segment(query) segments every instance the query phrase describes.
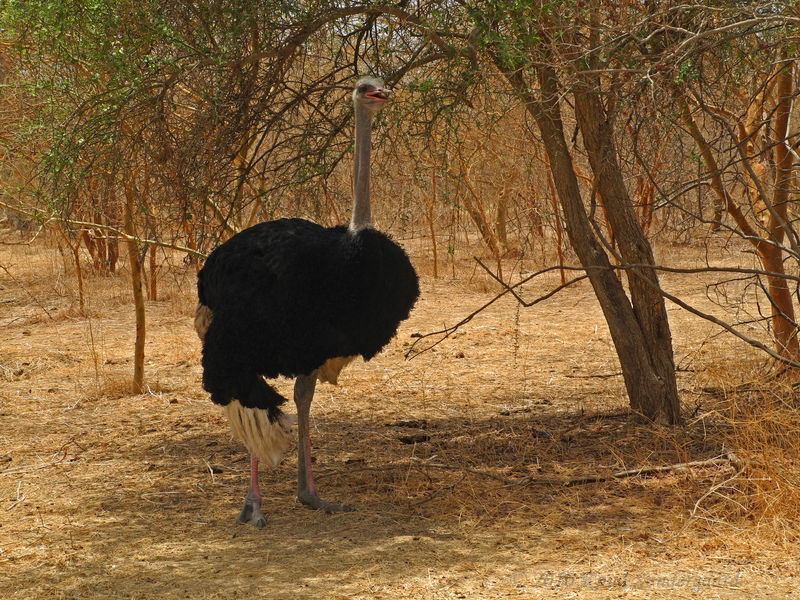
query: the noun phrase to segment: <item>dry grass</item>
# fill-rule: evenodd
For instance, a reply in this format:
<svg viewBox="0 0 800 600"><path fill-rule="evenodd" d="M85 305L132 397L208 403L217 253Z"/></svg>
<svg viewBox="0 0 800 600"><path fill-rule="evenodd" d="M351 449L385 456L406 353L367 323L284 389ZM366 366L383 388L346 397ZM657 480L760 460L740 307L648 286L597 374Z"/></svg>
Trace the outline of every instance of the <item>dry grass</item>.
<svg viewBox="0 0 800 600"><path fill-rule="evenodd" d="M316 467L322 497L352 504L359 512L341 515L316 514L296 504L293 455L261 478L268 525L262 532L233 523L246 487L248 459L200 387L199 346L191 326L194 299L193 270L176 267L162 274L163 301L148 304L147 394L128 394L134 321L126 276L87 275L87 312L78 313L72 278L57 255L42 242L32 246L0 246L0 262L14 278L0 278L0 420L0 597L5 598L327 598L787 598L798 583L797 389L789 382L761 381L753 374L761 359L704 323L670 306L686 427L672 430L629 421L619 369L601 313L587 285L577 287L548 302L520 311L511 301L499 301L453 337L409 362L402 358L417 333L434 330L471 312L495 293L491 283L466 263L456 265L461 279L432 280L422 250L411 249L423 273L421 302L389 347L369 364L353 364L336 387L320 384L312 411ZM709 459L731 451L737 460L616 479L613 474L623 470ZM702 278L672 275L663 282L669 290L704 303ZM526 285L526 294L538 294L553 282L545 279ZM564 485L587 476L607 478L597 483ZM690 259L691 249L662 249Z"/></svg>
<svg viewBox="0 0 800 600"><path fill-rule="evenodd" d="M725 443L740 460L735 476L718 489L704 506L698 506L698 512L712 523L724 523L734 527L744 522L789 550L798 545L798 524L800 520L800 464L800 424L798 420L798 389L795 375L790 373L766 374L752 371L752 365L718 364L711 377L713 385L706 390L721 397L718 408L720 420L725 424Z"/></svg>

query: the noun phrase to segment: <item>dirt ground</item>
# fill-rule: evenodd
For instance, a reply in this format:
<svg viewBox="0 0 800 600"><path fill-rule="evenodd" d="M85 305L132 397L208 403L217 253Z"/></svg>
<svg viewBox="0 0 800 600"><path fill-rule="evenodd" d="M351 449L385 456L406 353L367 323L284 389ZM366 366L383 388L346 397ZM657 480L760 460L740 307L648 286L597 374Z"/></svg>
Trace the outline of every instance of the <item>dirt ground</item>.
<svg viewBox="0 0 800 600"><path fill-rule="evenodd" d="M592 598L603 599L732 598L784 599L798 596L797 523L788 523L783 529L757 519L719 517L718 506L736 502L735 466L724 462L611 479L620 470L706 460L724 454L725 430L711 373L723 361L761 364L764 360L711 324L669 305L686 427L670 429L639 425L629 419L622 380L605 323L589 286L585 282L528 309L502 298L442 343L408 361L404 356L417 337L455 323L492 298L498 289L466 259L453 276L433 280L423 245L412 254L421 274L422 298L394 341L373 361L354 363L342 376L338 387L320 383L311 411L315 466L321 497L356 507L356 513L328 515L307 510L294 499L296 458L291 450L282 465L261 475L267 527L261 531L234 523L247 486L249 461L242 446L232 438L220 410L212 405L200 385L200 346L193 330L194 269L176 267L160 274L161 297L147 307L147 394L128 394L135 326L127 273L109 276L86 273L86 311L78 311L72 267L44 239L20 246L18 233L2 230L0 244L0 599L180 598ZM701 276L664 274L664 288L712 311ZM705 250L668 247L658 251L685 266L702 263ZM532 299L558 283L556 273L525 284L524 294ZM505 274L534 266L508 262ZM289 395L291 382L281 381L280 390ZM726 261L743 260L731 248ZM583 478L609 478L589 484Z"/></svg>

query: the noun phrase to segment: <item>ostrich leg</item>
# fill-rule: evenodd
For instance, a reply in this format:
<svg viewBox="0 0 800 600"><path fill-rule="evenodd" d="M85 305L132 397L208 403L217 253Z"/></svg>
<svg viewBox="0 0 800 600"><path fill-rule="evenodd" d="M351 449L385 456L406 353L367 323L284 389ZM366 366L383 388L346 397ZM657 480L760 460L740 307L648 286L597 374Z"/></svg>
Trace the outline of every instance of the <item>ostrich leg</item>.
<svg viewBox="0 0 800 600"><path fill-rule="evenodd" d="M266 519L261 510L261 498L258 480L258 460L255 454L251 454L251 472L250 487L248 493L245 498L245 503L237 519L237 523L242 524L251 524L261 530L266 524Z"/></svg>
<svg viewBox="0 0 800 600"><path fill-rule="evenodd" d="M298 430L298 471L297 496L301 503L315 510L324 510L328 512L348 512L354 509L344 505L326 502L319 498L316 492L313 477L311 458L311 448L309 432L309 413L317 379L315 371L311 375L297 377L294 389L294 398L297 408Z"/></svg>

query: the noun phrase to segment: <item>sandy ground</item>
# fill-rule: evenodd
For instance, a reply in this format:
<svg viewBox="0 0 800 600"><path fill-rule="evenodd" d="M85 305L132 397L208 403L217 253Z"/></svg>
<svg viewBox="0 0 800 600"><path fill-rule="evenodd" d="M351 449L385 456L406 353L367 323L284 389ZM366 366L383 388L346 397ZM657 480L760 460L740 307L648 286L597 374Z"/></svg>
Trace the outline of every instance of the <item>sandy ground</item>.
<svg viewBox="0 0 800 600"><path fill-rule="evenodd" d="M798 597L797 524L781 529L718 507L737 501L733 465L721 463L582 484L579 478L608 476L620 470L709 459L721 453L727 430L718 419L709 369L723 360L764 361L711 325L670 305L680 392L688 425L673 430L636 424L629 419L621 376L604 320L588 284L580 284L547 301L522 310L510 299L501 299L439 345L408 361L404 356L417 336L455 323L492 298L498 289L465 262L457 279L433 279L421 252L414 258L422 274L422 298L397 337L374 361L354 363L342 376L338 387L320 383L311 411L315 467L321 497L356 507L355 513L330 515L308 511L294 499L296 458L291 450L282 465L261 475L267 526L263 531L234 523L247 486L248 458L200 386L199 345L191 325L194 299L194 269L176 267L161 274L161 300L148 303L147 394L128 394L134 331L128 277L87 273L87 311L77 311L74 277L54 250L41 240L29 246L0 246L0 598L442 598L775 598ZM712 311L701 276L663 275L664 287ZM525 285L525 297L534 298L558 283L555 273ZM703 260L703 252L666 248L687 264ZM3 243L19 239L16 233L1 231ZM292 383L283 380L278 387L288 395Z"/></svg>

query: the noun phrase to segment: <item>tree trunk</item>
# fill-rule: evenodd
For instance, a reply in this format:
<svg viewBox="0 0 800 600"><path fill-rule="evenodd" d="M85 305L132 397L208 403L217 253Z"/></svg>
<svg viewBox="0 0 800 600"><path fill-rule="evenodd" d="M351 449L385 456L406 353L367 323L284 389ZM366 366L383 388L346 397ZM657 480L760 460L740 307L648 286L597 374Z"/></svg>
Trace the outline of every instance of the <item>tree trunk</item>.
<svg viewBox="0 0 800 600"><path fill-rule="evenodd" d="M766 270L779 274L784 274L783 253L780 248L790 231L787 222L793 174L793 157L788 146L789 120L794 93L795 79L794 61L786 62L789 53L784 49L781 56L785 64L777 75L777 87L778 103L776 107L774 133L775 137L774 156L776 165L775 184L771 206L766 205L769 210L768 229L771 238L775 241L776 245L763 244L759 251L759 255ZM768 287L772 308L773 333L777 342L779 354L794 360L800 359L800 348L791 292L786 279L781 277L768 277Z"/></svg>
<svg viewBox="0 0 800 600"><path fill-rule="evenodd" d="M612 123L606 114L597 92L593 88L575 92L576 115L590 163L595 176L599 193L603 199L606 217L613 231L623 261L630 265L654 265L655 261L651 247L637 219L633 204L625 186L615 147ZM654 375L661 383L662 397L648 399L659 404L642 410L648 414L657 414L667 423L678 423L680 406L677 390L671 335L665 303L655 269L645 267L632 267L626 271L634 317L643 334L647 357Z"/></svg>
<svg viewBox="0 0 800 600"><path fill-rule="evenodd" d="M427 207L427 219L431 238L433 261L433 273L434 279L438 279L438 257L434 219L434 212L437 200L437 174L435 164L431 167L431 178L432 184L430 198L426 193L425 196Z"/></svg>
<svg viewBox="0 0 800 600"><path fill-rule="evenodd" d="M115 188L115 183L113 178L108 173L106 176L106 190L103 199L103 212L105 216L105 224L113 226L119 226L119 208ZM116 267L119 256L119 240L115 237L109 237L107 240L107 248L108 270L112 273L116 272Z"/></svg>
<svg viewBox="0 0 800 600"><path fill-rule="evenodd" d="M541 92L541 100L534 96L520 71L503 71L505 75L538 125L549 159L554 184L563 208L568 237L582 265L586 270L609 327L621 366L628 396L633 410L654 421L664 424L676 424L680 422L679 407L674 371L669 368L672 352L668 327L662 331L647 320L644 327L614 271L604 250L594 233L583 203L571 155L565 138L559 104L560 92L556 74L551 66L539 66L537 70ZM660 312L663 308L663 299L659 297L655 305L648 307L638 305L636 309ZM636 245L635 241L627 240L631 245ZM665 321L657 325L667 326Z"/></svg>
<svg viewBox="0 0 800 600"><path fill-rule="evenodd" d="M137 243L133 238L135 234L134 218L136 203L136 192L134 183L126 178L125 185L125 195L123 227L125 232L129 237L126 241L131 269L132 287L135 307L136 325L134 364L134 371L132 389L133 393L141 393L144 389L144 360L146 325L145 316L145 303L142 280L142 260Z"/></svg>
<svg viewBox="0 0 800 600"><path fill-rule="evenodd" d="M157 249L155 245L151 245L148 252L149 262L149 277L148 294L149 300L154 302L158 301L157 286Z"/></svg>
<svg viewBox="0 0 800 600"><path fill-rule="evenodd" d="M62 228L60 231L65 242L71 249L75 266L75 270L78 288L79 303L79 307L81 314L85 314L85 300L82 270L80 263L80 236L74 245L73 245Z"/></svg>
<svg viewBox="0 0 800 600"><path fill-rule="evenodd" d="M507 227L508 213L508 188L504 184L497 196L496 203L497 201L495 216L495 230L502 257L509 256L510 251L508 243Z"/></svg>
<svg viewBox="0 0 800 600"><path fill-rule="evenodd" d="M759 246L757 253L765 271L776 274L767 276L767 293L771 309L771 320L777 353L781 356L796 361L800 360L800 352L798 348L798 332L795 320L792 293L789 287L789 280L780 276L785 274L782 252L780 248L764 243Z"/></svg>
<svg viewBox="0 0 800 600"><path fill-rule="evenodd" d="M562 225L557 203L557 193L553 182L552 171L549 159L545 158L546 175L550 199L552 205L554 218L554 223L556 234L556 243L557 257L559 262L560 280L563 286L566 282L562 244Z"/></svg>
<svg viewBox="0 0 800 600"><path fill-rule="evenodd" d="M739 230L752 244L764 269L776 276L768 276L766 291L770 301L772 332L775 339L776 351L781 356L797 361L800 355L792 294L784 277L785 272L782 246L787 229L788 191L791 187L792 156L785 142L788 130L789 108L791 104L793 80L791 64L777 74L779 101L775 111L775 150L776 170L774 191L772 200L762 195L763 185L757 185L749 172L747 174L766 209L766 240L755 223L751 224L725 188L712 148L700 130L690 110L685 90L677 86L672 89L680 100L681 116L698 147L706 165L710 187L714 192L720 204L724 204ZM746 130L740 139L744 140L748 137Z"/></svg>

